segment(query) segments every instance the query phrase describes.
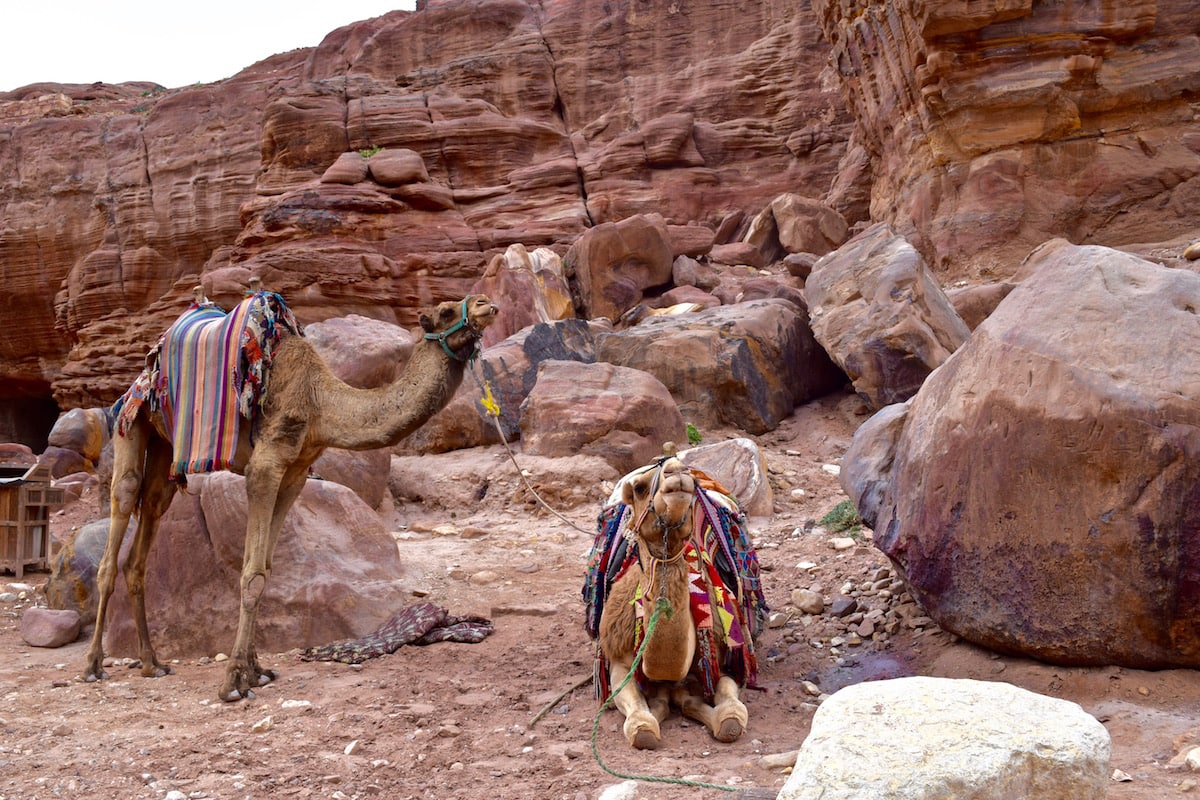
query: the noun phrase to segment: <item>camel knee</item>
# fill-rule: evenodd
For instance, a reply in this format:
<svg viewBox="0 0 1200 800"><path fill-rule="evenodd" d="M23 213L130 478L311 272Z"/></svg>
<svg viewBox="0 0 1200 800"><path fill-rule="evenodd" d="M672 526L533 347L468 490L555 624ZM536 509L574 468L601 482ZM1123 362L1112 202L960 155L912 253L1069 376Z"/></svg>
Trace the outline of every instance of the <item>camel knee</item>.
<svg viewBox="0 0 1200 800"><path fill-rule="evenodd" d="M112 509L124 515L132 514L136 506L142 482L142 476L139 472L128 471L118 480L113 482L110 497Z"/></svg>
<svg viewBox="0 0 1200 800"><path fill-rule="evenodd" d="M241 589L243 602L256 604L266 587L267 579L265 572L257 571L243 576L241 583Z"/></svg>

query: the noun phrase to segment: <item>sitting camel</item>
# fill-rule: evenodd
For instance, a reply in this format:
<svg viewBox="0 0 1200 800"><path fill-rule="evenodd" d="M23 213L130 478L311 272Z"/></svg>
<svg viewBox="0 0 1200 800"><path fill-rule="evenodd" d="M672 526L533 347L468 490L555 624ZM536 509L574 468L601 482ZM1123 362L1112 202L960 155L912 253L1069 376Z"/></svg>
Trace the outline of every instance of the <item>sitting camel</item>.
<svg viewBox="0 0 1200 800"><path fill-rule="evenodd" d="M496 319L498 309L485 295L442 303L419 319L425 334L416 344L402 375L389 386L357 390L337 379L304 337L278 295L256 291L229 316L253 302L270 304L278 314L266 323L277 341L260 380L263 392L251 425L246 418L234 429L228 462L183 463L173 457L172 426L161 408L133 393L138 383L126 394L113 437L113 470L109 535L97 576L98 602L95 627L82 677L89 682L105 678L102 640L108 603L116 580L118 556L131 513L140 519L124 568L137 631L142 675L156 678L172 671L157 660L149 638L143 594L147 557L161 518L186 473L225 468L246 475L248 516L240 590L240 612L235 643L219 697L227 702L253 696L252 690L273 680L277 674L260 666L254 644L257 610L272 567L272 555L286 514L303 489L309 468L327 447L364 450L396 445L447 404L462 381L465 366L476 354L481 332ZM225 316L197 291L197 302L187 312L196 315ZM199 381L207 399L219 377L208 374ZM165 384L148 367L142 387ZM172 364L164 354L160 367L165 374Z"/></svg>
<svg viewBox="0 0 1200 800"><path fill-rule="evenodd" d="M753 638L758 633L767 610L759 585L757 558L744 531L744 517L735 500L705 473L686 467L678 458L670 456L623 478L601 520L584 591L589 610L587 628L593 638L599 638L597 688L602 699L630 675L638 649L648 635L640 665L613 701L625 717L623 732L630 745L638 749L656 748L661 741L660 724L667 716L672 702L687 716L705 724L717 740L730 743L743 734L749 715L739 696L739 687L756 683L756 668ZM655 615L662 598L669 604L670 612Z"/></svg>

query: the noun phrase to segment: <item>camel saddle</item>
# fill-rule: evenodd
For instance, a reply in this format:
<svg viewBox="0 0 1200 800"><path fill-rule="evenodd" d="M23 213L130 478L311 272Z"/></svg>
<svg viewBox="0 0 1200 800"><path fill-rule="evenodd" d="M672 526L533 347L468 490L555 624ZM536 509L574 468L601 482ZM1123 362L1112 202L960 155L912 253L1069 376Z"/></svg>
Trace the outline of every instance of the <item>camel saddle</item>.
<svg viewBox="0 0 1200 800"><path fill-rule="evenodd" d="M251 294L228 313L205 299L193 303L164 333L147 355L144 370L111 409L119 433L124 435L145 403L147 410L160 412L173 446L170 479L185 483L187 474L227 469L233 461L242 420L255 424L268 387L269 371L276 348L285 334L304 335L280 294L258 290Z"/></svg>

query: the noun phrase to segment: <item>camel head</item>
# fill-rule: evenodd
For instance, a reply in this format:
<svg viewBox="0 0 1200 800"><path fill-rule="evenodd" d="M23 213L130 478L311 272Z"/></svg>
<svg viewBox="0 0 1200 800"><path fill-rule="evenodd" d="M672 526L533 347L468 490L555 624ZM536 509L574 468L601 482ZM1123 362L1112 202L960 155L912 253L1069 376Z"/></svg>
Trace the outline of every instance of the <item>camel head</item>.
<svg viewBox="0 0 1200 800"><path fill-rule="evenodd" d="M662 561L675 556L692 532L692 512L697 484L689 470L677 457L669 456L662 459L652 468L635 476L624 484L622 500L631 507L631 526L649 555Z"/></svg>
<svg viewBox="0 0 1200 800"><path fill-rule="evenodd" d="M484 295L469 295L460 301L448 301L440 303L429 313L422 313L418 319L425 333L423 338L439 342L446 354L457 361L466 361L473 356L483 330L495 321L499 308Z"/></svg>

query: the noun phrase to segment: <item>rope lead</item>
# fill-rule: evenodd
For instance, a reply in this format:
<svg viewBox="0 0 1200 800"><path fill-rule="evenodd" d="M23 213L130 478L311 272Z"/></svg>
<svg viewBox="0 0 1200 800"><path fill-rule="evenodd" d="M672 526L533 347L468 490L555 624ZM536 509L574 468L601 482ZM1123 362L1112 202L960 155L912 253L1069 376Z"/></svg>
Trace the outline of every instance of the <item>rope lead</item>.
<svg viewBox="0 0 1200 800"><path fill-rule="evenodd" d="M738 792L738 788L721 784L716 784L680 778L622 773L611 768L605 764L599 753L598 746L598 733L603 712L610 706L615 698L633 678L639 667L648 643L661 616L665 613L669 620L673 612L669 602L666 598L660 595L648 622L645 636L635 655L634 660L628 673L618 686L614 688L596 713L592 727L591 746L593 757L602 770L609 774L622 779L687 786L712 789L728 792Z"/></svg>

